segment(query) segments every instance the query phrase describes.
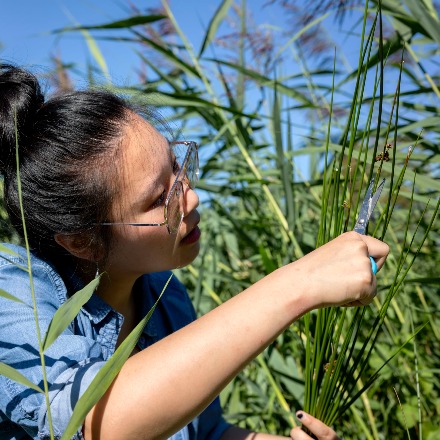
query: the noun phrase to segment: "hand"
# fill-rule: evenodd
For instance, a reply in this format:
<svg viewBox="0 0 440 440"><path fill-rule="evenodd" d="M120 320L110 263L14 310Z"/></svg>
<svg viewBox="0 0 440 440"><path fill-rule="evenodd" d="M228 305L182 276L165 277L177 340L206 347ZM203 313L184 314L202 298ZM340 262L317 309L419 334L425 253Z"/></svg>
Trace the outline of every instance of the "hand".
<svg viewBox="0 0 440 440"><path fill-rule="evenodd" d="M281 270L294 270L294 276L290 275L293 280L300 283L307 294L305 298L306 306L309 310L319 308L333 306L354 306L370 304L376 293L376 277L373 273L369 256L374 258L380 271L384 263L389 251L388 245L374 238L353 232L347 232L303 257L290 265L286 266Z"/></svg>
<svg viewBox="0 0 440 440"><path fill-rule="evenodd" d="M302 424L310 430L314 435L317 440L341 440L333 430L329 427L314 417L308 414L303 411L298 411L296 415L301 420ZM309 440L313 439L300 428L302 427L296 427L290 431L290 436L292 440Z"/></svg>

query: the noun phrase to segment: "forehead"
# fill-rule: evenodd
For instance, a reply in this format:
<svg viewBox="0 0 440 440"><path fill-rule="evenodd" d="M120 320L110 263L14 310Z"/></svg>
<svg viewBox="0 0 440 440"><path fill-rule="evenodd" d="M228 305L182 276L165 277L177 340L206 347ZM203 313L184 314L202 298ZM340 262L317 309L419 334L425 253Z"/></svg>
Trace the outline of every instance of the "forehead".
<svg viewBox="0 0 440 440"><path fill-rule="evenodd" d="M126 126L122 145L121 163L127 174L134 175L138 171L143 173L144 177L147 181L154 181L161 172L164 167L168 167L171 159L171 152L168 140L155 128L141 117L135 114L131 117L131 122Z"/></svg>
<svg viewBox="0 0 440 440"><path fill-rule="evenodd" d="M119 149L119 153L115 163L116 171L116 196L114 200L114 209L125 211L127 209L137 210L138 205L143 205L151 198L155 197L165 181L169 178L171 158L171 152L168 140L162 135L150 124L138 115L133 115L129 123L125 126Z"/></svg>

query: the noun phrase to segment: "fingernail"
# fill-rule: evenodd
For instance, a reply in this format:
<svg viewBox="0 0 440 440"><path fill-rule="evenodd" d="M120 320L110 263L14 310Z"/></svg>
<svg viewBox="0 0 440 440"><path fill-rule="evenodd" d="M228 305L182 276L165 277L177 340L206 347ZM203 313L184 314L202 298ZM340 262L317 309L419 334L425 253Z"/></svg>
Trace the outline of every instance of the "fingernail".
<svg viewBox="0 0 440 440"><path fill-rule="evenodd" d="M296 415L298 419L302 419L304 415L302 412L298 411L296 414Z"/></svg>

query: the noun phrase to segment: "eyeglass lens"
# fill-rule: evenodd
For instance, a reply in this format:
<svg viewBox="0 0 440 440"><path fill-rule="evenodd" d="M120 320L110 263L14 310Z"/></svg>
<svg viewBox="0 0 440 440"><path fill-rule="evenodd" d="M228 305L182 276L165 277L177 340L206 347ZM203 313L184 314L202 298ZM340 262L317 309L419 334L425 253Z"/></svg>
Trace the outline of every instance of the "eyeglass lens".
<svg viewBox="0 0 440 440"><path fill-rule="evenodd" d="M183 180L187 178L192 189L194 189L196 183L198 179L198 155L197 150L193 143L182 142L180 143L177 142L173 144L173 152L175 156L176 160L179 165L179 169L186 168L181 172L186 174L186 176L181 176Z"/></svg>
<svg viewBox="0 0 440 440"><path fill-rule="evenodd" d="M183 208L183 186L181 181L177 181L174 187L172 192L169 197L168 202L166 209L166 216L168 228L170 233L176 233L179 228L184 215Z"/></svg>
<svg viewBox="0 0 440 440"><path fill-rule="evenodd" d="M178 179L175 183L171 191L167 202L165 215L170 233L177 233L184 215L184 193L182 180L186 180L190 187L194 190L198 175L198 162L197 151L192 144L189 145L183 144L173 144L173 151L181 170Z"/></svg>

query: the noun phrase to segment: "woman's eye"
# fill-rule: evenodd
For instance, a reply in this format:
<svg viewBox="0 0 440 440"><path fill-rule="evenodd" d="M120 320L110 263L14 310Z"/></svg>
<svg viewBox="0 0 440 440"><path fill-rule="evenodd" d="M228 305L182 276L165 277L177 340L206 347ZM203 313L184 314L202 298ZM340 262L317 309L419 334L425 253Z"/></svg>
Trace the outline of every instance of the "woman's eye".
<svg viewBox="0 0 440 440"><path fill-rule="evenodd" d="M178 161L175 159L173 163L173 174L176 175L177 175L180 169L180 165Z"/></svg>
<svg viewBox="0 0 440 440"><path fill-rule="evenodd" d="M164 190L159 197L153 204L153 205L150 207L155 208L162 205L165 201L166 197L166 193Z"/></svg>

